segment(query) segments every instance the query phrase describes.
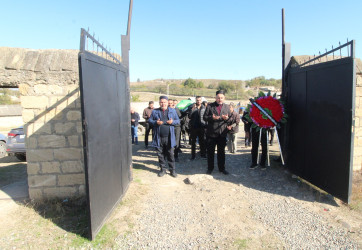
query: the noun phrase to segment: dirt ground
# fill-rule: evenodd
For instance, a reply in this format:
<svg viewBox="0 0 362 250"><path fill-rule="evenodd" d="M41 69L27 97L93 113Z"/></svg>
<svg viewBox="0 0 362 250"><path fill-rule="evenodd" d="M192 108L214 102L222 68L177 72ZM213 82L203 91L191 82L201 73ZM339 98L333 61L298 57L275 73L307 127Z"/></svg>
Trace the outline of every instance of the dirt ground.
<svg viewBox="0 0 362 250"><path fill-rule="evenodd" d="M133 180L123 200L115 210L95 240L91 242L84 238L87 228L84 200L71 200L55 201L44 204L37 204L25 199L0 199L0 249L31 248L41 249L48 248L81 248L156 249L166 248L170 249L237 249L290 248L294 249L303 248L303 242L298 242L298 237L308 239L309 224L295 224L298 214L288 214L295 211L318 219L318 223L314 224L312 228L322 224L321 238L326 233L334 237L348 238L351 248L362 248L362 181L361 172L355 172L351 205L347 205L337 199L312 188L289 173L288 169L271 160L271 166L264 172L259 169L253 170L248 169L250 162L250 148L245 148L239 139L238 153L234 154L226 153L226 169L232 174L225 176L214 170L212 176L206 175L206 161L197 156L196 160L190 161L190 148L184 148L176 167L179 174L176 179L168 175L161 178L157 177L158 165L156 154L152 149L145 149L142 141L133 147ZM0 162L1 177L6 176L0 179L0 190L14 182L18 182L26 176L24 165L14 158L2 158ZM298 228L297 235L290 236L282 228ZM275 144L271 149L271 159L275 159L279 155ZM343 248L345 242L336 242L335 248ZM277 221L267 220L279 212ZM168 236L159 237L167 231ZM286 210L280 210L280 206L285 206ZM188 184L187 178L193 183ZM314 242L313 236L310 240Z"/></svg>

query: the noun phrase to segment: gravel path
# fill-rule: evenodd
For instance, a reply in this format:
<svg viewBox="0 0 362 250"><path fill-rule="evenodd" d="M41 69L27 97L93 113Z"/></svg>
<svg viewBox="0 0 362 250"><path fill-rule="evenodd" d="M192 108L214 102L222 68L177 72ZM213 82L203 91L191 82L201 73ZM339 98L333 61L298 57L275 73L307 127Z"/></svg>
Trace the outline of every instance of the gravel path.
<svg viewBox="0 0 362 250"><path fill-rule="evenodd" d="M211 176L205 174L207 164L205 160L197 157L195 161L189 161L190 149L184 149L177 167L178 177L174 178L168 175L161 178L157 177L158 166L156 154L150 149L146 150L140 145L134 148L134 168L142 170L137 172L137 176L149 189L143 208L139 213L134 222L134 226L131 233L117 237L118 248L126 249L205 249L216 248L220 249L261 248L314 249L356 249L361 248L362 223L361 215L348 210L346 206L340 205L330 196L321 194L300 181L289 173L285 167L273 163L265 172L259 169L250 170L250 148L239 147L237 154L227 154L226 160L227 164L226 168L231 174L227 176L220 174L216 169ZM277 155L277 146L272 146L272 155ZM187 184L186 177L193 183Z"/></svg>

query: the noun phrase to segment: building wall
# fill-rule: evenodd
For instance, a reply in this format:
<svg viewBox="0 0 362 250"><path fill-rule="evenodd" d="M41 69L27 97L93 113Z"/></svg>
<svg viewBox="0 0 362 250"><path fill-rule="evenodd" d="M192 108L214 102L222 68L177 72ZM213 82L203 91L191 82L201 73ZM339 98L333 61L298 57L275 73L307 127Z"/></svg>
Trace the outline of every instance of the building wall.
<svg viewBox="0 0 362 250"><path fill-rule="evenodd" d="M357 74L356 77L355 103L355 117L354 138L353 159L353 169L354 171L361 170L362 168L362 74Z"/></svg>
<svg viewBox="0 0 362 250"><path fill-rule="evenodd" d="M2 86L18 86L21 96L22 116L25 125L28 171L29 197L36 200L81 196L85 196L85 176L82 145L81 106L79 87L78 50L36 50L12 48L0 48L0 53L5 56L0 59L0 81Z"/></svg>

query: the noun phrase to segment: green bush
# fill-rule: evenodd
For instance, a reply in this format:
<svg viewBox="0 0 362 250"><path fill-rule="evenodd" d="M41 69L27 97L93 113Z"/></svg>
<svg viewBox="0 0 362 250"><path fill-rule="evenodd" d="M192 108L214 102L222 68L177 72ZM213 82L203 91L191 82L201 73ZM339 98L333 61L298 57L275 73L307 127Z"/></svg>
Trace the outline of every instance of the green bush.
<svg viewBox="0 0 362 250"><path fill-rule="evenodd" d="M140 95L139 95L133 94L135 95L131 95L131 101L134 102L139 102L140 100Z"/></svg>

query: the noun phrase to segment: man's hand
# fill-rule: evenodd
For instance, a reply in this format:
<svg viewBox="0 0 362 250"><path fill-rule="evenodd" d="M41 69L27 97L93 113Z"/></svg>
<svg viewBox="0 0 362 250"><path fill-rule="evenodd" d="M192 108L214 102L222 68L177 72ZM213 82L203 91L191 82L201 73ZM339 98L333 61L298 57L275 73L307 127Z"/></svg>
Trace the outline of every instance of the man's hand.
<svg viewBox="0 0 362 250"><path fill-rule="evenodd" d="M226 120L229 118L227 114L226 115L222 115L222 117L225 121Z"/></svg>
<svg viewBox="0 0 362 250"><path fill-rule="evenodd" d="M214 113L212 117L214 120L219 120L220 118L220 116L216 116Z"/></svg>
<svg viewBox="0 0 362 250"><path fill-rule="evenodd" d="M163 123L164 122L159 119L157 121L157 122L158 125L162 125Z"/></svg>
<svg viewBox="0 0 362 250"><path fill-rule="evenodd" d="M131 119L132 122L135 122L135 119Z"/></svg>
<svg viewBox="0 0 362 250"><path fill-rule="evenodd" d="M230 130L232 129L232 126L227 126L227 129Z"/></svg>
<svg viewBox="0 0 362 250"><path fill-rule="evenodd" d="M167 124L171 125L173 121L172 117L171 119L167 121Z"/></svg>

